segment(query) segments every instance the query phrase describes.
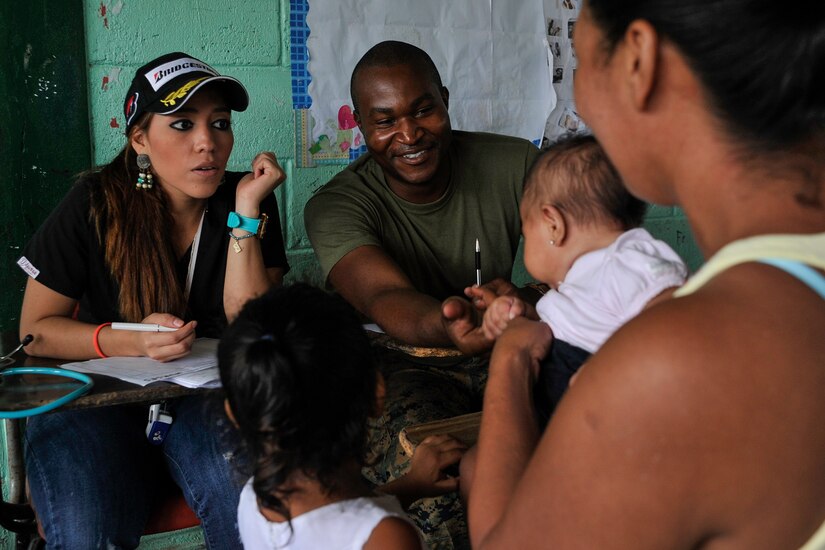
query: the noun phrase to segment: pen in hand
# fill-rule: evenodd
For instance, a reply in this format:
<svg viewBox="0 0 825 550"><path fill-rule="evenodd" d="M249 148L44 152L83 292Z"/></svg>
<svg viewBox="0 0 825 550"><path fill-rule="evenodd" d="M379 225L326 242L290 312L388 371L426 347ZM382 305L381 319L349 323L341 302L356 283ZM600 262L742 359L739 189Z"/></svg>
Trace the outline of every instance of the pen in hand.
<svg viewBox="0 0 825 550"><path fill-rule="evenodd" d="M476 239L475 244L475 258L476 276L477 286L481 286L481 269L480 248L478 239Z"/></svg>
<svg viewBox="0 0 825 550"><path fill-rule="evenodd" d="M114 322L110 325L113 330L127 330L143 332L173 332L179 330L176 328L168 327L157 324L147 323L136 323Z"/></svg>

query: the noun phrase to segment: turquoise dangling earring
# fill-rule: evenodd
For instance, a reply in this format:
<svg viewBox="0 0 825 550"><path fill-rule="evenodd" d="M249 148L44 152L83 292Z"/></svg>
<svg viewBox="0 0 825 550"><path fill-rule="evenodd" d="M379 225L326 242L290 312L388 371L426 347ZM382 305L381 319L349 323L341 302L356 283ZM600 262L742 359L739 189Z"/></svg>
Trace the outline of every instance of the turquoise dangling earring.
<svg viewBox="0 0 825 550"><path fill-rule="evenodd" d="M151 166L151 162L149 156L145 154L138 154L136 160L137 165L140 170L136 184L136 189L151 189L153 186L153 177L149 169Z"/></svg>

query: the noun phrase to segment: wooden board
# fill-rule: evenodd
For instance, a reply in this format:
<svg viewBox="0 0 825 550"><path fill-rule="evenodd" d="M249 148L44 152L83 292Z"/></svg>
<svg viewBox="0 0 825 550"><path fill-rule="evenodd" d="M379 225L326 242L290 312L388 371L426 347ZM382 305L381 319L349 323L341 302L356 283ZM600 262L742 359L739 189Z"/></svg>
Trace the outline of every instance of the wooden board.
<svg viewBox="0 0 825 550"><path fill-rule="evenodd" d="M399 440L404 452L411 457L416 446L427 437L431 435L447 434L459 440L469 447L477 443L482 412L476 412L431 422L406 427L399 434Z"/></svg>

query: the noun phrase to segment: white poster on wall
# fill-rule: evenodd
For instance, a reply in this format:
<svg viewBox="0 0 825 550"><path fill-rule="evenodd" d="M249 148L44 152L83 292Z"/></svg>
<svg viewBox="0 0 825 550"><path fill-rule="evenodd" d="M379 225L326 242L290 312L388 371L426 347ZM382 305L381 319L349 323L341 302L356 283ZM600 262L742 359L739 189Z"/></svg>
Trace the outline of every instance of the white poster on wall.
<svg viewBox="0 0 825 550"><path fill-rule="evenodd" d="M411 2L396 0L310 0L306 21L310 31L307 43L311 81L308 88L312 101L313 137L334 135L341 130L353 129L351 148L357 148L363 142L352 119L349 85L352 69L363 54L373 45L385 40L397 40L414 44L430 54L450 92L450 112L453 129L492 132L518 136L535 141L542 139L549 115L556 105L556 94L552 84L553 61L548 42L543 0L449 0L418 0Z"/></svg>

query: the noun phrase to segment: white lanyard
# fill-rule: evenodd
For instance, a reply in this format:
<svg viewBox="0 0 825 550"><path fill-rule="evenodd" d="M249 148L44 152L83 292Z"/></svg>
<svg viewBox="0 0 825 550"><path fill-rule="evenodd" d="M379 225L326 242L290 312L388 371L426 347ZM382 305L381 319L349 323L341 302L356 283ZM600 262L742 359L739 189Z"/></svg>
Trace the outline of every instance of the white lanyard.
<svg viewBox="0 0 825 550"><path fill-rule="evenodd" d="M199 226L192 244L185 286L185 301L188 302L195 269L199 244L206 208L204 208L200 220Z"/></svg>

